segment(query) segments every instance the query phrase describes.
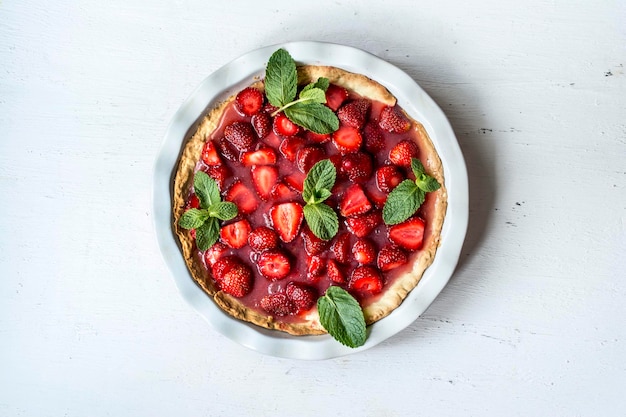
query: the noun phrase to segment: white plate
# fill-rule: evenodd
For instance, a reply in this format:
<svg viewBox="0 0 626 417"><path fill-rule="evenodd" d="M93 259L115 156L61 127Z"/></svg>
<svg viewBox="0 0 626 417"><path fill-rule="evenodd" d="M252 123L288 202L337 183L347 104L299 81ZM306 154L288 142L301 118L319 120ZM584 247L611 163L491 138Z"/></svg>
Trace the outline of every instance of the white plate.
<svg viewBox="0 0 626 417"><path fill-rule="evenodd" d="M153 192L153 217L158 241L162 254L183 297L219 332L242 345L263 353L279 357L303 359L327 359L362 351L376 345L407 327L423 313L448 282L456 266L465 236L468 222L468 183L465 163L451 126L441 109L406 73L389 63L361 50L341 45L318 42L294 42L265 47L248 53L222 67L206 78L184 103L174 116L167 130L154 167ZM416 288L410 293L402 304L387 317L368 327L368 337L364 346L354 349L345 347L329 336L293 336L277 331L268 330L233 318L225 313L194 282L186 266L172 228L172 199L174 170L185 139L192 134L199 119L213 106L252 82L255 76L262 76L268 59L274 51L281 47L287 49L297 63L331 65L365 75L383 84L398 100L398 104L417 120L423 123L435 145L443 163L446 187L448 192L448 207L442 231L441 244L433 263L427 270Z"/></svg>

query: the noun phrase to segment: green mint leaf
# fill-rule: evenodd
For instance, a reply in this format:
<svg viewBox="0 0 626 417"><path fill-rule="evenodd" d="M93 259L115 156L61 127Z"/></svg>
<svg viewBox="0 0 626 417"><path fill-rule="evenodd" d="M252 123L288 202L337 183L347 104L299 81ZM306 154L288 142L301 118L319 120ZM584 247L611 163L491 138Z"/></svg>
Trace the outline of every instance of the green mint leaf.
<svg viewBox="0 0 626 417"><path fill-rule="evenodd" d="M301 90L299 97L300 95L300 99L304 93L305 94L308 90L315 88L317 88L316 87L315 83L311 83L307 85Z"/></svg>
<svg viewBox="0 0 626 417"><path fill-rule="evenodd" d="M324 203L320 203L316 204L306 204L303 209L305 219L309 227L315 236L323 240L329 240L336 235L338 228L338 217L331 207Z"/></svg>
<svg viewBox="0 0 626 417"><path fill-rule="evenodd" d="M195 175L194 180L194 191L200 202L201 208L207 208L212 205L221 201L221 198L218 186L214 179L207 174L199 170Z"/></svg>
<svg viewBox="0 0 626 417"><path fill-rule="evenodd" d="M339 120L333 111L323 104L312 102L298 102L284 109L284 113L292 122L313 132L320 134L325 134L335 132L339 127Z"/></svg>
<svg viewBox="0 0 626 417"><path fill-rule="evenodd" d="M307 92L308 90L316 88L321 90L325 93L329 87L330 83L328 79L323 77L320 77L315 83L311 83L305 86L302 90L300 94L300 97L302 97L303 93ZM326 101L324 96L324 101L321 101L321 103L325 103Z"/></svg>
<svg viewBox="0 0 626 417"><path fill-rule="evenodd" d="M416 178L418 178L423 174L425 173L425 169L423 165L419 159L415 158L411 158L411 168Z"/></svg>
<svg viewBox="0 0 626 417"><path fill-rule="evenodd" d="M425 193L412 180L404 180L390 192L384 205L383 210L383 221L388 225L392 225L401 223L413 215L419 208L424 201L425 197Z"/></svg>
<svg viewBox="0 0 626 417"><path fill-rule="evenodd" d="M324 201L329 198L332 194L330 190L323 188L325 189L318 190L314 192L311 203L314 204L320 203Z"/></svg>
<svg viewBox="0 0 626 417"><path fill-rule="evenodd" d="M321 89L314 87L305 89L300 93L299 98L300 102L313 102L322 104L326 103L326 99L325 92Z"/></svg>
<svg viewBox="0 0 626 417"><path fill-rule="evenodd" d="M324 189L331 190L335 184L336 178L336 169L333 163L327 158L316 163L308 172L304 182L302 195L305 202L316 202L311 198L315 199L316 193Z"/></svg>
<svg viewBox="0 0 626 417"><path fill-rule="evenodd" d="M364 317L360 306L356 299L346 291L340 287L336 286L330 286L326 291L325 295L318 299L317 304L321 324L328 332L331 336L341 343L349 347L355 348L361 346L365 343L367 337Z"/></svg>
<svg viewBox="0 0 626 417"><path fill-rule="evenodd" d="M188 229L194 229L198 228L203 225L209 216L208 212L205 210L201 210L193 208L184 212L180 218L178 223L181 228Z"/></svg>
<svg viewBox="0 0 626 417"><path fill-rule="evenodd" d="M417 178L416 183L419 188L425 192L432 192L437 190L441 187L438 181L434 178L426 174L422 174L421 176Z"/></svg>
<svg viewBox="0 0 626 417"><path fill-rule="evenodd" d="M219 220L215 217L209 217L200 227L196 229L196 244L199 250L203 251L209 248L218 240L219 236Z"/></svg>
<svg viewBox="0 0 626 417"><path fill-rule="evenodd" d="M295 62L288 52L282 48L273 53L269 60L266 68L265 85L265 92L269 102L276 107L280 107L284 106L295 99L297 92L297 72Z"/></svg>
<svg viewBox="0 0 626 417"><path fill-rule="evenodd" d="M229 202L219 202L214 204L209 207L208 211L211 217L215 217L221 220L229 220L237 216L238 212L238 209L235 203Z"/></svg>
<svg viewBox="0 0 626 417"><path fill-rule="evenodd" d="M320 77L314 85L314 87L318 88L326 92L330 84L329 79L324 77Z"/></svg>

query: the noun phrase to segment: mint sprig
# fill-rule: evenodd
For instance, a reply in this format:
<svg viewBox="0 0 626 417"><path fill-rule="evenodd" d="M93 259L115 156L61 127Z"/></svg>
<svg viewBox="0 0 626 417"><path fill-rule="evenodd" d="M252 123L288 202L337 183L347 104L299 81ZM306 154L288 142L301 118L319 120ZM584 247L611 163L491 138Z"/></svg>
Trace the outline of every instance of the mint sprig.
<svg viewBox="0 0 626 417"><path fill-rule="evenodd" d="M335 132L339 127L339 120L333 111L324 105L326 101L325 93L329 85L329 80L320 76L316 83L311 83L304 87L296 100L297 90L297 70L295 62L288 52L282 48L273 53L268 62L265 79L265 92L269 103L278 108L271 116L275 116L282 111L293 123L319 134L325 134Z"/></svg>
<svg viewBox="0 0 626 417"><path fill-rule="evenodd" d="M214 244L219 237L220 220L229 220L237 216L238 212L238 208L234 203L221 201L219 189L214 179L202 171L198 171L195 175L194 180L194 192L200 202L200 209L193 208L185 211L178 221L178 225L183 229L196 229L196 244L199 250L206 250Z"/></svg>
<svg viewBox="0 0 626 417"><path fill-rule="evenodd" d="M441 186L437 180L426 173L423 164L416 158L411 158L411 168L416 178L415 181L408 179L404 180L393 189L388 196L382 212L384 222L388 225L395 225L403 222L416 213L425 200L426 193L438 190Z"/></svg>
<svg viewBox="0 0 626 417"><path fill-rule="evenodd" d="M306 204L303 210L305 219L309 227L315 236L323 240L329 240L337 234L338 230L338 217L334 210L323 202L331 196L331 191L336 179L336 169L330 160L326 159L316 163L309 171L304 182L302 196Z"/></svg>
<svg viewBox="0 0 626 417"><path fill-rule="evenodd" d="M363 312L357 300L345 290L338 286L330 286L326 291L325 295L319 298L317 302L317 306L321 324L328 332L331 336L341 343L349 347L355 348L364 345L366 338L366 327Z"/></svg>

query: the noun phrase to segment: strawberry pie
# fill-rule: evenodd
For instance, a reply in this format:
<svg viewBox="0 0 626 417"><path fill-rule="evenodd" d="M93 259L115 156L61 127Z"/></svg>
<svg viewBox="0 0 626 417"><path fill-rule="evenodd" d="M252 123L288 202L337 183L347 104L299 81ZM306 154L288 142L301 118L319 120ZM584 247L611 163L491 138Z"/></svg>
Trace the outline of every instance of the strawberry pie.
<svg viewBox="0 0 626 417"><path fill-rule="evenodd" d="M333 312L324 311L320 299L330 296L329 287L351 299L360 309L365 324L371 324L390 314L416 286L436 254L446 209L447 198L441 161L424 127L399 107L394 96L383 86L370 78L334 67L306 65L298 67L282 49L269 61L266 75L213 108L201 120L194 134L184 145L174 179L173 222L188 267L194 280L225 312L241 320L296 335L332 333L325 321L333 318ZM292 70L293 78L283 76Z"/></svg>

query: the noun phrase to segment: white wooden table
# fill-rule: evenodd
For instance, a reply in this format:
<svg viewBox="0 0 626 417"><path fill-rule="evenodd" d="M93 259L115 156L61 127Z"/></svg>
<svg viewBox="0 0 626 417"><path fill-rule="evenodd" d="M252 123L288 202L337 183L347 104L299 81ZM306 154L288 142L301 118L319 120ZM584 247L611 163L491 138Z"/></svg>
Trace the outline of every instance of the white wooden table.
<svg viewBox="0 0 626 417"><path fill-rule="evenodd" d="M501 1L389 2L325 1L306 3L277 0L260 7L258 2L148 1L0 1L0 370L0 416L409 416L623 416L626 410L626 6L620 1ZM244 348L217 333L180 298L155 242L151 214L152 167L169 119L202 79L229 61L257 47L293 40L331 41L364 49L404 69L439 103L451 121L467 162L470 181L470 226L456 274L431 307L406 330L368 351L332 360L311 362L272 358Z"/></svg>

